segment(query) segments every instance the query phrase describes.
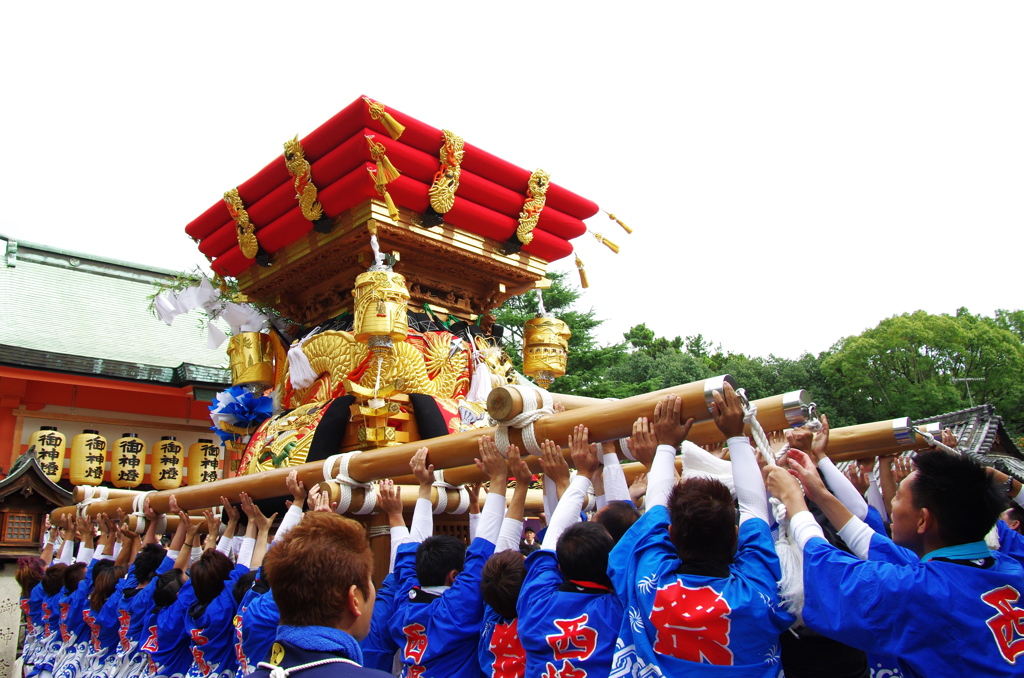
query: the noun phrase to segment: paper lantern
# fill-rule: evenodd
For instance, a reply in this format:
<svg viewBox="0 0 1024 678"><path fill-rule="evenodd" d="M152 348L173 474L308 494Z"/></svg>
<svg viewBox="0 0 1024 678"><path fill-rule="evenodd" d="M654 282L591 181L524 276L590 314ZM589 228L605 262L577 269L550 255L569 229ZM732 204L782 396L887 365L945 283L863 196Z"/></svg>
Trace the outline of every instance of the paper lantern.
<svg viewBox="0 0 1024 678"><path fill-rule="evenodd" d="M242 332L230 338L227 351L229 356L232 379L232 385L251 384L259 384L268 386L274 382L273 353L269 335L258 332Z"/></svg>
<svg viewBox="0 0 1024 678"><path fill-rule="evenodd" d="M162 436L160 442L154 447L151 459L151 480L153 488L157 490L164 490L177 489L181 485L184 454L184 446L176 440L175 436Z"/></svg>
<svg viewBox="0 0 1024 678"><path fill-rule="evenodd" d="M556 378L564 375L566 369L568 341L572 334L565 322L550 316L540 316L526 321L524 329L523 356L523 373L532 378L542 388L547 389Z"/></svg>
<svg viewBox="0 0 1024 678"><path fill-rule="evenodd" d="M66 437L53 426L41 426L39 431L37 431L30 436L29 443L29 449L34 447L40 468L51 481L58 482L62 475L66 446Z"/></svg>
<svg viewBox="0 0 1024 678"><path fill-rule="evenodd" d="M188 485L194 485L207 482L212 482L218 480L218 473L220 449L211 439L199 439L197 443L190 446L188 452Z"/></svg>
<svg viewBox="0 0 1024 678"><path fill-rule="evenodd" d="M407 303L410 297L403 276L382 265L374 265L368 271L357 275L354 291L354 332L356 340L367 344L370 350L375 356L382 357L391 352L395 341L404 341L408 334L408 308Z"/></svg>
<svg viewBox="0 0 1024 678"><path fill-rule="evenodd" d="M145 444L135 433L124 433L122 437L115 441L111 449L111 481L115 488L135 488L141 484L144 472Z"/></svg>
<svg viewBox="0 0 1024 678"><path fill-rule="evenodd" d="M85 430L80 434L75 436L72 441L70 456L70 482L74 485L86 485L95 486L100 485L103 479L107 445L106 439L96 430Z"/></svg>

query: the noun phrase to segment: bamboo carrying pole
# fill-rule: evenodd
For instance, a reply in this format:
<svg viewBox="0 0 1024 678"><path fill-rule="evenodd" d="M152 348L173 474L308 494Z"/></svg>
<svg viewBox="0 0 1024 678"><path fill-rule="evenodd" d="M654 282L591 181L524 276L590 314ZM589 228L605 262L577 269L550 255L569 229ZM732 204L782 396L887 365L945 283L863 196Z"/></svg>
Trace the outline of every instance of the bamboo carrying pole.
<svg viewBox="0 0 1024 678"><path fill-rule="evenodd" d="M828 455L835 461L841 461L877 455L879 450L910 450L919 444L919 439L910 423L909 418L904 417L895 419L832 429L829 435Z"/></svg>
<svg viewBox="0 0 1024 678"><path fill-rule="evenodd" d="M633 421L642 416L652 417L656 404L667 395L674 394L682 399L682 418L707 419L709 415L708 406L712 390L721 390L725 381L736 384L730 375L718 377L669 388L616 401L603 401L598 404L554 414L540 419L533 424L537 441L567 439L577 424L586 424L594 441L613 440L631 435ZM485 428L371 451L351 457L348 469L349 476L360 483L408 474L410 458L422 446L430 448L432 462L437 469L471 465L478 452L477 441L481 436L494 436L495 428ZM257 500L287 495L286 478L292 470L297 471L298 477L307 487L324 480L323 462L313 462L293 467L277 469L256 474L223 479L219 481L151 493L150 504L156 512L167 512L169 496L174 495L181 509L188 510L217 505L222 495L232 502L239 502L239 493L244 492ZM126 512L132 509L132 496L90 503L84 510L90 517L102 512L111 514L119 508ZM509 440L525 451L521 430L509 429ZM74 506L55 509L53 519L75 512ZM337 461L331 475L337 472Z"/></svg>
<svg viewBox="0 0 1024 678"><path fill-rule="evenodd" d="M761 399L751 402L757 407L758 413L757 417L766 433L773 433L804 424L807 420L811 403L809 395L804 389ZM723 444L726 439L712 419L694 423L686 439L699 446ZM453 485L486 481L486 476L474 465L445 469L445 480ZM511 418L522 412L522 396L516 389L500 387L491 392L503 394L495 398L504 408L507 403L513 403ZM526 461L534 473L540 473L541 469L538 458L530 456ZM394 479L396 483L415 484L414 477L407 474ZM612 441L621 460L626 458L622 453L619 440ZM586 400L592 403L606 403L607 401L573 396L577 400ZM563 447L563 456L572 464L568 450ZM745 434L750 436L750 429L748 424L745 428ZM562 440L555 440L560 445L564 444ZM489 397L488 408L492 404Z"/></svg>

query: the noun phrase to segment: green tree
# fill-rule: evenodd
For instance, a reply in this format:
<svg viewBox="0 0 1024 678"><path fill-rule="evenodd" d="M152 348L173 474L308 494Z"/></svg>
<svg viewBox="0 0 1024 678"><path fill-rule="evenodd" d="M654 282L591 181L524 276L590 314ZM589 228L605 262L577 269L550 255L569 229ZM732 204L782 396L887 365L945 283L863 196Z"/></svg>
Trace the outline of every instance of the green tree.
<svg viewBox="0 0 1024 678"><path fill-rule="evenodd" d="M975 403L991 402L1013 430L1019 430L1024 420L1017 408L1022 391L1021 377L1024 370L1024 346L1015 332L1000 325L996 319L973 315L961 308L956 315L932 315L919 311L889 318L861 334L841 340L822 362L822 371L839 409L860 423L901 416L921 418L969 407L966 384L958 379L977 378L970 386Z"/></svg>

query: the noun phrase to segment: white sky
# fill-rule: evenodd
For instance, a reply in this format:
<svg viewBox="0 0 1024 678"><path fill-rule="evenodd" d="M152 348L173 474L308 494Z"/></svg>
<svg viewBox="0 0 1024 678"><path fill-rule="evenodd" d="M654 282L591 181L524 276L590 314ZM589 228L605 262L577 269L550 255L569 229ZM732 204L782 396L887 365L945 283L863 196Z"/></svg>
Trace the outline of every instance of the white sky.
<svg viewBox="0 0 1024 678"><path fill-rule="evenodd" d="M1024 2L665 2L418 3L382 2L196 3L5 3L0 11L0 125L6 133L7 160L0 169L0 234L180 270L206 261L182 231L188 222L279 154L286 138L308 133L362 93L432 125L452 129L472 143L528 169L544 167L554 180L622 217L635 231L630 237L601 215L589 223L623 247L617 257L587 236L576 241L592 284L581 301L607 320L602 337L611 341L639 321L665 336L701 333L735 352L796 357L877 324L884 317L921 308L933 313L1021 308L1019 281L1024 175Z"/></svg>

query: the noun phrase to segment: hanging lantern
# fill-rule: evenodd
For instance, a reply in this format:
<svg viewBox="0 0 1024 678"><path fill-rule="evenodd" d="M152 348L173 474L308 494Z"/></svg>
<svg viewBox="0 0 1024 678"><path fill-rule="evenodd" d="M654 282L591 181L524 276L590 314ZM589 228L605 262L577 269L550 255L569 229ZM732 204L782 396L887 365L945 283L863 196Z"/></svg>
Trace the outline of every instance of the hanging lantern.
<svg viewBox="0 0 1024 678"><path fill-rule="evenodd" d="M144 472L145 444L135 433L124 433L122 437L115 441L111 449L111 481L115 488L135 488L141 484Z"/></svg>
<svg viewBox="0 0 1024 678"><path fill-rule="evenodd" d="M188 485L196 485L201 483L217 481L218 477L220 450L219 446L215 444L212 439L199 439L197 443L190 446L188 452Z"/></svg>
<svg viewBox="0 0 1024 678"><path fill-rule="evenodd" d="M70 468L69 477L72 485L82 485L97 486L103 481L104 467L106 460L106 439L96 430L85 430L80 434L75 436L72 441L70 456Z"/></svg>
<svg viewBox="0 0 1024 678"><path fill-rule="evenodd" d="M564 375L566 370L568 342L571 332L566 323L548 314L539 315L527 321L524 328L523 355L523 373L532 378L542 389L547 389L556 378Z"/></svg>
<svg viewBox="0 0 1024 678"><path fill-rule="evenodd" d="M394 272L387 265L377 264L357 276L354 291L354 332L356 340L367 344L371 353L378 358L384 358L392 352L394 343L404 341L408 334L408 301L410 297L403 275Z"/></svg>
<svg viewBox="0 0 1024 678"><path fill-rule="evenodd" d="M66 446L66 436L58 431L56 426L41 426L39 431L32 434L29 440L29 448L34 447L40 468L47 477L55 483L59 481L62 475Z"/></svg>
<svg viewBox="0 0 1024 678"><path fill-rule="evenodd" d="M151 459L151 476L153 489L164 490L176 489L181 486L184 451L183 445L175 440L175 436L162 436L160 441L154 448Z"/></svg>
<svg viewBox="0 0 1024 678"><path fill-rule="evenodd" d="M274 381L273 352L269 335L258 332L242 332L230 338L227 350L229 356L232 379L232 385L252 384L261 390L270 386Z"/></svg>

